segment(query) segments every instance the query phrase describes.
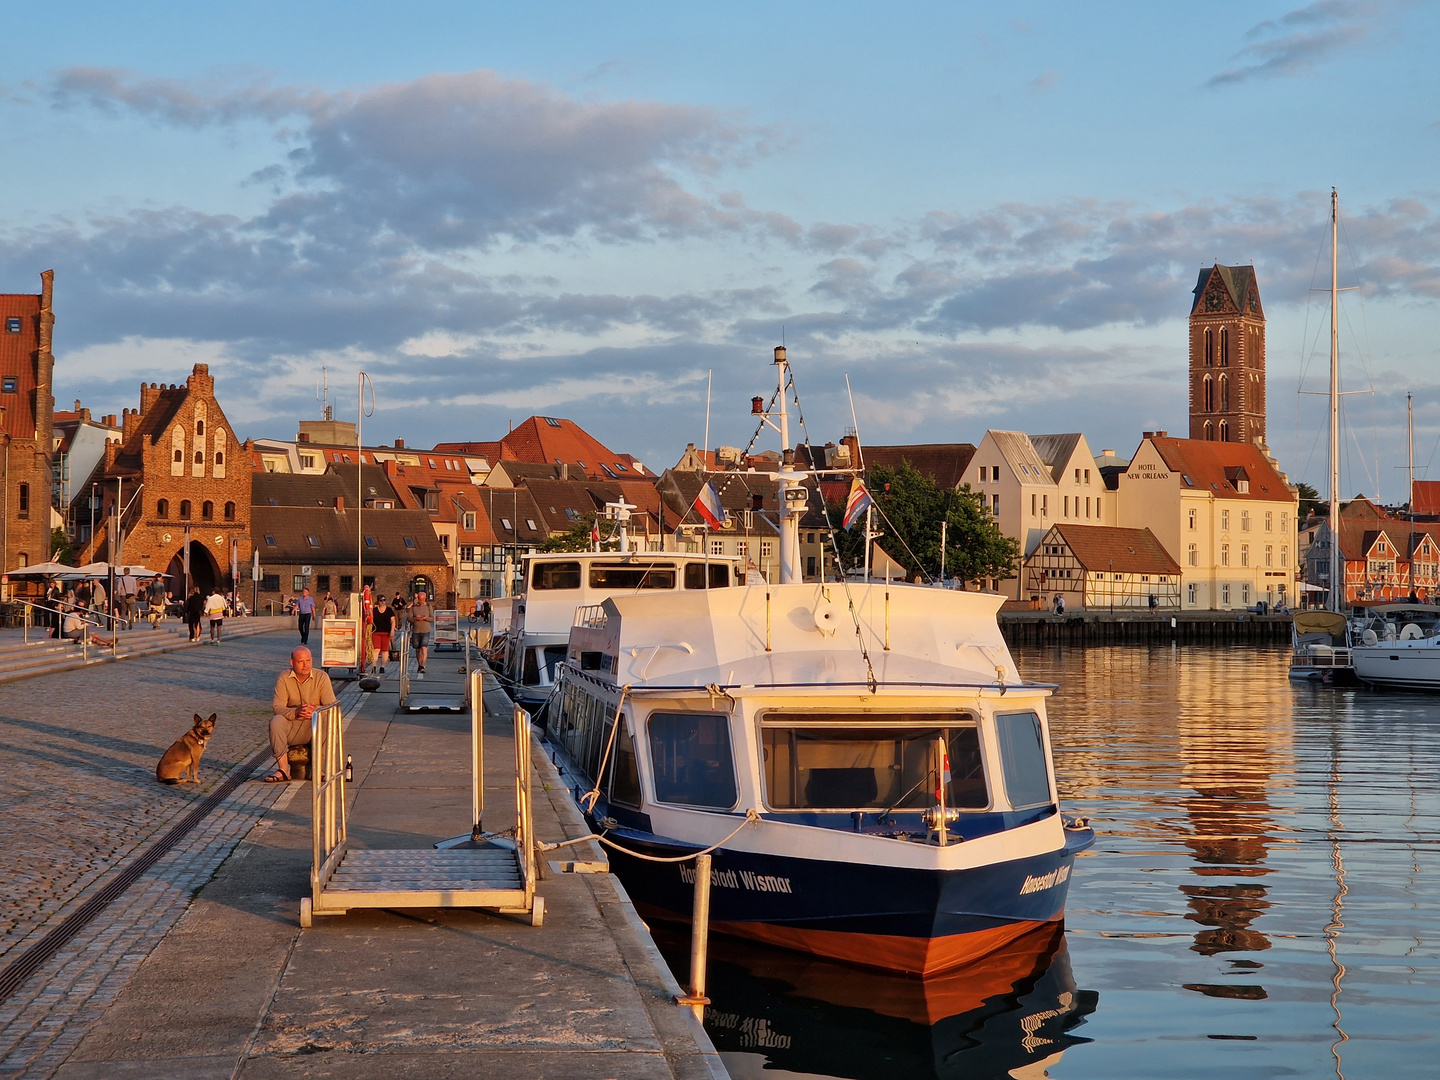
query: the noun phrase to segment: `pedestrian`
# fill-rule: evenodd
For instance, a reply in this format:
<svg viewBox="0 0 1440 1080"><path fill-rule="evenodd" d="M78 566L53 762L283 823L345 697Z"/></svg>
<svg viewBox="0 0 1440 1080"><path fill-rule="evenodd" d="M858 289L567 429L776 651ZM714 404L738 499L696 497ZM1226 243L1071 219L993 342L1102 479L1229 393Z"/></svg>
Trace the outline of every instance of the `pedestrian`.
<svg viewBox="0 0 1440 1080"><path fill-rule="evenodd" d="M433 608L428 604L427 594L419 591L408 612L408 619L410 624L411 644L416 649L417 667L417 674L424 676L428 647L434 616Z"/></svg>
<svg viewBox="0 0 1440 1080"><path fill-rule="evenodd" d="M372 642L376 655L377 673L383 676L390 646L390 641L395 619L395 613L387 604L385 597L380 595L372 612Z"/></svg>
<svg viewBox="0 0 1440 1080"><path fill-rule="evenodd" d="M132 574L132 568L127 566L122 568L122 573L115 581L115 592L116 614L128 628L131 624L137 601L138 581Z"/></svg>
<svg viewBox="0 0 1440 1080"><path fill-rule="evenodd" d="M493 611L490 603L487 599L481 602L480 613L482 622L488 624L492 623Z"/></svg>
<svg viewBox="0 0 1440 1080"><path fill-rule="evenodd" d="M334 618L338 615L338 605L332 594L328 590L323 601L322 614L322 619L328 620Z"/></svg>
<svg viewBox="0 0 1440 1080"><path fill-rule="evenodd" d="M189 632L189 641L194 642L200 640L200 624L205 608L205 601L198 587L192 587L192 591L185 604L185 619Z"/></svg>
<svg viewBox="0 0 1440 1080"><path fill-rule="evenodd" d="M273 715L269 725L270 743L276 763L276 770L265 777L266 782L275 783L286 782L291 779L289 767L289 747L311 743L311 718L316 708L334 704L336 700L330 678L326 672L314 670L312 653L302 645L292 651L289 669L278 676L272 701Z"/></svg>
<svg viewBox="0 0 1440 1080"><path fill-rule="evenodd" d="M107 594L104 585L97 579L91 587L90 596L90 605L92 610L96 612L106 612L107 608Z"/></svg>
<svg viewBox="0 0 1440 1080"><path fill-rule="evenodd" d="M151 626L157 626L165 617L168 598L162 577L155 577L148 586L148 618Z"/></svg>
<svg viewBox="0 0 1440 1080"><path fill-rule="evenodd" d="M310 594L308 587L302 589L301 595L295 602L300 641L302 645L307 645L312 621L316 608L315 600Z"/></svg>
<svg viewBox="0 0 1440 1080"><path fill-rule="evenodd" d="M227 606L225 598L218 584L212 588L212 594L205 600L204 611L209 620L210 644L217 646L221 645L223 624Z"/></svg>

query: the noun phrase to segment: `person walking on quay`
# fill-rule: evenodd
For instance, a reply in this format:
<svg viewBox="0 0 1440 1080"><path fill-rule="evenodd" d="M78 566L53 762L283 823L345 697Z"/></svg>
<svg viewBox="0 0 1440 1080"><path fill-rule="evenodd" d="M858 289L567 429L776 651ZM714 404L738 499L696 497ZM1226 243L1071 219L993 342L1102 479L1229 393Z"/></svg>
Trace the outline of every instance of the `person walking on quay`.
<svg viewBox="0 0 1440 1080"><path fill-rule="evenodd" d="M311 740L311 717L317 708L333 704L337 701L327 672L313 670L313 656L308 648L300 646L291 652L289 669L278 676L272 700L273 715L269 725L270 744L276 763L275 771L265 777L265 781L272 784L291 780L288 755L290 747L309 744Z"/></svg>
<svg viewBox="0 0 1440 1080"><path fill-rule="evenodd" d="M308 641L311 625L316 608L315 601L308 588L302 589L301 595L295 602L300 641L302 645L308 645Z"/></svg>
<svg viewBox="0 0 1440 1080"><path fill-rule="evenodd" d="M332 594L328 590L323 600L322 613L322 619L326 620L334 618L338 615L338 605Z"/></svg>
<svg viewBox="0 0 1440 1080"><path fill-rule="evenodd" d="M428 604L426 592L419 592L408 612L412 646L416 649L417 665L417 674L424 675L430 636L432 630L434 615L433 608Z"/></svg>
<svg viewBox="0 0 1440 1080"><path fill-rule="evenodd" d="M377 674L383 676L390 646L390 640L394 625L395 612L387 606L387 602L383 594L378 599L372 612L372 642L376 656Z"/></svg>
<svg viewBox="0 0 1440 1080"><path fill-rule="evenodd" d="M115 595L116 614L126 627L133 625L132 620L137 601L138 582L131 572L131 566L122 567L122 572L115 582Z"/></svg>
<svg viewBox="0 0 1440 1080"><path fill-rule="evenodd" d="M218 584L212 588L212 594L205 600L204 611L209 620L210 644L217 646L221 645L223 624L227 606L226 600Z"/></svg>
<svg viewBox="0 0 1440 1080"><path fill-rule="evenodd" d="M205 600L198 587L193 587L191 594L187 599L185 607L185 619L189 632L189 640L193 642L200 640L200 626L205 607Z"/></svg>
<svg viewBox="0 0 1440 1080"><path fill-rule="evenodd" d="M165 618L168 601L168 596L165 589L164 578L156 577L150 583L147 590L148 608L148 620L152 626L157 626Z"/></svg>
<svg viewBox="0 0 1440 1080"><path fill-rule="evenodd" d="M107 613L107 594L104 586L98 579L93 582L90 591L90 608L97 613Z"/></svg>

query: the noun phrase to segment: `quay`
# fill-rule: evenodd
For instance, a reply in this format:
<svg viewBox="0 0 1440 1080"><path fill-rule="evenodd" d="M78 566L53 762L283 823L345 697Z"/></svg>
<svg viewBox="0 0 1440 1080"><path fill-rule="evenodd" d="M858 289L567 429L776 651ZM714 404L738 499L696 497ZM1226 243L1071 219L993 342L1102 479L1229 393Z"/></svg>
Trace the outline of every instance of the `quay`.
<svg viewBox="0 0 1440 1080"><path fill-rule="evenodd" d="M0 1004L0 1077L420 1077L443 1076L718 1078L727 1075L698 1020L673 1001L681 991L618 881L607 873L557 873L563 863L605 860L595 843L575 845L540 861L545 924L467 909L362 910L299 925L300 900L311 891L310 785L259 783L274 762L251 763L264 747L269 691L295 640L288 634L266 634L214 649L176 652L34 678L8 686L0 703L0 762L27 781L19 797L1 796L0 834L0 871L19 884L0 927L0 972L237 770L254 771L205 820ZM433 842L470 831L470 717L467 713L403 712L393 667L377 693L344 688L345 751L355 762L349 790L351 847L428 849ZM485 696L485 830L498 833L513 824L514 754L511 702L489 679ZM216 737L202 765L205 782L192 792L154 784L153 761L200 711L221 713ZM582 836L587 829L535 743L534 831L545 842ZM457 654L431 653L426 682L459 682ZM111 709L73 708L75 701L104 695L109 677Z"/></svg>
<svg viewBox="0 0 1440 1080"><path fill-rule="evenodd" d="M998 621L1008 645L1201 644L1289 644L1293 619L1288 615L1209 611L1166 611L1112 612L1082 608L1057 615L1042 611L1001 611Z"/></svg>

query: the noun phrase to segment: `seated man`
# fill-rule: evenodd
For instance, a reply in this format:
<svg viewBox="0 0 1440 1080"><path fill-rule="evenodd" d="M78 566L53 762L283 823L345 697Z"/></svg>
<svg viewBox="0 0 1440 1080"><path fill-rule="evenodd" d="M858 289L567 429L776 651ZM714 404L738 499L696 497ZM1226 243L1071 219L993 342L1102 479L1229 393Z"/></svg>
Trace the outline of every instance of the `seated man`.
<svg viewBox="0 0 1440 1080"><path fill-rule="evenodd" d="M311 718L316 708L333 704L336 700L330 678L326 672L313 670L313 658L309 649L301 645L291 653L290 669L278 677L272 702L274 715L269 726L271 747L276 761L276 770L264 779L271 784L290 781L288 753L291 746L305 745L311 742Z"/></svg>

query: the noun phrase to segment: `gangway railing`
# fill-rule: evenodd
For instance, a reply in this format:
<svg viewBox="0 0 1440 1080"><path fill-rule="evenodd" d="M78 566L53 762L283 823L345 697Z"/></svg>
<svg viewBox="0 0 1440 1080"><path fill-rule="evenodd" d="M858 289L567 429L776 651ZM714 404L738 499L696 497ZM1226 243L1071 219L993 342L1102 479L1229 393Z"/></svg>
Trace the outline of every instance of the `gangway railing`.
<svg viewBox="0 0 1440 1080"><path fill-rule="evenodd" d="M464 663L462 688L459 697L446 700L443 687L425 695L422 705L412 706L410 699L413 689L410 671L410 660L413 649L408 634L401 637L399 644L399 707L403 710L421 710L462 712L471 706L474 669L472 661L472 642L468 634L462 634L460 641L455 643L456 648L463 650Z"/></svg>
<svg viewBox="0 0 1440 1080"><path fill-rule="evenodd" d="M516 822L512 839L481 834L480 820L483 809L483 670L471 674L472 768L472 826L470 838L428 849L351 849L348 840L342 716L338 704L316 710L312 717L312 852L311 895L300 902L301 927L312 927L315 916L342 915L352 908L410 908L471 907L524 916L535 926L543 925L544 899L536 894L537 870L532 811L533 786L529 716L517 706L514 713Z"/></svg>

